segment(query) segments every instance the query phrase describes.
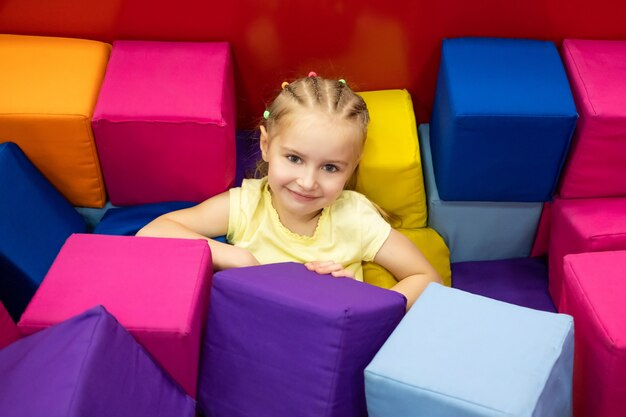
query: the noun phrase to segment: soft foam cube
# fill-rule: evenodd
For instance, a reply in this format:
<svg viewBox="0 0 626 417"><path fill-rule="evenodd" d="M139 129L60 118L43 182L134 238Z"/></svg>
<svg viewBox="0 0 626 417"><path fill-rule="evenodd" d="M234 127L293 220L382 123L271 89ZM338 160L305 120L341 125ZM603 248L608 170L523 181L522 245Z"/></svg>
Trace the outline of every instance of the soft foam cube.
<svg viewBox="0 0 626 417"><path fill-rule="evenodd" d="M383 90L359 93L367 104L371 120L356 179L356 190L364 194L389 214L391 225L413 241L424 254L447 284L450 280L449 250L437 232L426 227L426 199L415 117L411 97L406 90ZM397 282L387 270L373 263L367 263L364 268L364 281L388 289Z"/></svg>
<svg viewBox="0 0 626 417"><path fill-rule="evenodd" d="M302 264L284 263L220 271L214 278L207 332L203 348L198 398L200 408L206 415L235 417L264 416L282 417L305 416L349 417L366 415L363 370L403 316L406 302L403 295L345 278L337 278L308 271Z"/></svg>
<svg viewBox="0 0 626 417"><path fill-rule="evenodd" d="M547 256L549 248L550 232L551 214L552 208L551 210L552 202L545 202L543 207L537 228L537 232L534 241L530 256L534 257Z"/></svg>
<svg viewBox="0 0 626 417"><path fill-rule="evenodd" d="M0 302L0 349L6 346L19 339L19 334L16 326L12 319L9 315L1 301Z"/></svg>
<svg viewBox="0 0 626 417"><path fill-rule="evenodd" d="M172 201L187 201L200 202L229 188L233 183L235 176L235 106L233 72L229 45L225 43L186 42L115 41L93 119L93 127L105 179L111 202L116 205L132 205Z"/></svg>
<svg viewBox="0 0 626 417"><path fill-rule="evenodd" d="M365 379L369 417L412 416L456 417L461 416L499 416L570 417L572 410L573 321L571 317L520 307L435 284L430 284L365 370Z"/></svg>
<svg viewBox="0 0 626 417"><path fill-rule="evenodd" d="M564 198L626 197L626 182L622 180L626 175L626 111L624 98L626 94L626 68L624 64L626 57L626 41L584 40L573 40L567 39L563 41L562 54L580 117L559 189L560 196Z"/></svg>
<svg viewBox="0 0 626 417"><path fill-rule="evenodd" d="M87 226L73 208L31 163L15 143L0 143L0 278L0 298L15 321L19 318L37 289L66 239L74 232L84 232Z"/></svg>
<svg viewBox="0 0 626 417"><path fill-rule="evenodd" d="M31 334L58 323L96 304L104 305L189 395L195 397L201 335L206 318L212 268L210 252L205 240L196 240L74 234L68 239L18 324L21 334Z"/></svg>
<svg viewBox="0 0 626 417"><path fill-rule="evenodd" d="M552 312L557 312L548 290L548 268L545 260L541 258L518 258L501 260L452 263L452 287L460 290L525 307Z"/></svg>
<svg viewBox="0 0 626 417"><path fill-rule="evenodd" d="M520 39L461 38L444 40L431 122L431 142L434 171L440 198L445 201L541 202L550 200L576 124L577 115L569 85L558 53L553 42Z"/></svg>
<svg viewBox="0 0 626 417"><path fill-rule="evenodd" d="M371 119L362 157L360 161L355 189L365 195L389 213L394 215L392 226L405 229L426 227L426 200L415 117L411 97L406 90L384 90L359 93L366 102Z"/></svg>
<svg viewBox="0 0 626 417"><path fill-rule="evenodd" d="M74 39L13 35L0 35L0 137L0 141L11 141L17 143L48 180L75 206L102 207L106 202L104 184L90 122L109 56L110 44L93 41Z"/></svg>
<svg viewBox="0 0 626 417"><path fill-rule="evenodd" d="M494 260L527 257L530 253L542 209L542 203L468 201L442 201L439 196L432 161L429 126L425 124L419 126L420 141L428 201L428 225L440 233L450 250L450 262Z"/></svg>
<svg viewBox="0 0 626 417"><path fill-rule="evenodd" d="M162 215L170 212L187 208L194 206L194 203L184 202L167 202L165 203L157 203L126 207L120 207L112 208L105 213L94 229L94 233L109 235L120 235L133 236L143 227L153 220Z"/></svg>
<svg viewBox="0 0 626 417"><path fill-rule="evenodd" d="M188 396L173 382L120 324L101 306L96 306L88 311L34 335L22 339L0 351L0 413L3 417L48 416L85 417L142 417L165 416L193 417L195 413L195 401Z"/></svg>
<svg viewBox="0 0 626 417"><path fill-rule="evenodd" d="M603 199L556 199L552 205L549 253L549 290L558 309L559 306L563 282L563 257L569 254L618 250L626 250L626 198L605 198Z"/></svg>
<svg viewBox="0 0 626 417"><path fill-rule="evenodd" d="M561 311L572 315L576 323L576 351L574 373L574 416L613 417L626 417L626 328L623 323L626 312L624 301L626 294L626 282L624 278L624 270L626 266L626 251L612 251L614 252L588 253L565 256L564 264L565 273L561 305Z"/></svg>

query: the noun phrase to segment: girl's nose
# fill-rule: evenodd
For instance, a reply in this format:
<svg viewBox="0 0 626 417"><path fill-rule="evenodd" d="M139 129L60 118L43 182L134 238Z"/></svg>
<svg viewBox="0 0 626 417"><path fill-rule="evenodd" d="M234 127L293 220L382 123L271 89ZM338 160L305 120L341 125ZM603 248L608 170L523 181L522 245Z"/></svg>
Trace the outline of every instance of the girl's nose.
<svg viewBox="0 0 626 417"><path fill-rule="evenodd" d="M317 184L317 177L316 179L317 174L316 170L310 169L306 169L299 178L299 186L305 190L310 190L315 188Z"/></svg>

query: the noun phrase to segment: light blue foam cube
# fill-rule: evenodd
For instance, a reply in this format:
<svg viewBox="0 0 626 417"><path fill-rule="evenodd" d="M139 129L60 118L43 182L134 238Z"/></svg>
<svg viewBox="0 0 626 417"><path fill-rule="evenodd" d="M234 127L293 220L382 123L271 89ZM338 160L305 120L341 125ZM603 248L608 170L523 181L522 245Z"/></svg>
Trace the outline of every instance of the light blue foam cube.
<svg viewBox="0 0 626 417"><path fill-rule="evenodd" d="M365 370L365 382L369 417L414 416L443 417L523 416L544 417L564 417L572 415L573 319L566 315L544 312L516 306L435 284L430 284Z"/></svg>

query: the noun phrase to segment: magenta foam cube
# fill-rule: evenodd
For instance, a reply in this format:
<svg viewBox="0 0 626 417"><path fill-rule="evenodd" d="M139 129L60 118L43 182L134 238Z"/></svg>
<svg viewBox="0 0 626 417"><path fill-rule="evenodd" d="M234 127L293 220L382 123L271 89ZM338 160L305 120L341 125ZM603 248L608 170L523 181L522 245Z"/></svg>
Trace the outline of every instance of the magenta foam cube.
<svg viewBox="0 0 626 417"><path fill-rule="evenodd" d="M6 346L19 339L19 334L16 326L12 319L5 308L0 300L0 349Z"/></svg>
<svg viewBox="0 0 626 417"><path fill-rule="evenodd" d="M609 251L598 253L586 253L566 256L564 262L565 274L561 304L562 311L573 316L575 321L574 400L574 416L613 417L626 417L626 327L623 322L626 315L626 281L623 276L626 265L626 251Z"/></svg>
<svg viewBox="0 0 626 417"><path fill-rule="evenodd" d="M212 273L212 262L209 248L205 240L197 240L75 234L67 240L17 325L22 334L30 334L59 323L95 305L101 304L116 317L119 321L189 395L195 397L202 330L206 319Z"/></svg>
<svg viewBox="0 0 626 417"><path fill-rule="evenodd" d="M573 93L577 109L580 116L570 149L569 156L563 171L559 191L560 196L564 198L619 197L626 196L626 148L626 107L623 100L626 95L626 41L588 40L568 40L563 41L562 56Z"/></svg>
<svg viewBox="0 0 626 417"><path fill-rule="evenodd" d="M115 41L92 121L95 138L110 201L115 205L132 205L173 201L187 201L200 202L227 189L233 184L235 176L235 103L233 73L230 49L228 43L184 42Z"/></svg>
<svg viewBox="0 0 626 417"><path fill-rule="evenodd" d="M563 259L565 255L588 252L597 252L619 250L626 250L626 198L604 198L602 199L555 199L552 207L549 252L549 290L555 304L559 310L563 281Z"/></svg>

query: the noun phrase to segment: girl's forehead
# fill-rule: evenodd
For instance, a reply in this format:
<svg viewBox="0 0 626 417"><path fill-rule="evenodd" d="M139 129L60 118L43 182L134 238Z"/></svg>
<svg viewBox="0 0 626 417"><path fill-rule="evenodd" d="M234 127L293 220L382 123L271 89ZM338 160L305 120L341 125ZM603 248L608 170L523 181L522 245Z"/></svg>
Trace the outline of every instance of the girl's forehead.
<svg viewBox="0 0 626 417"><path fill-rule="evenodd" d="M361 127L355 122L317 111L306 112L300 112L282 120L276 128L276 136L280 137L286 141L290 142L308 139L330 139L339 145L343 143L354 145L362 146L363 140L363 135Z"/></svg>

